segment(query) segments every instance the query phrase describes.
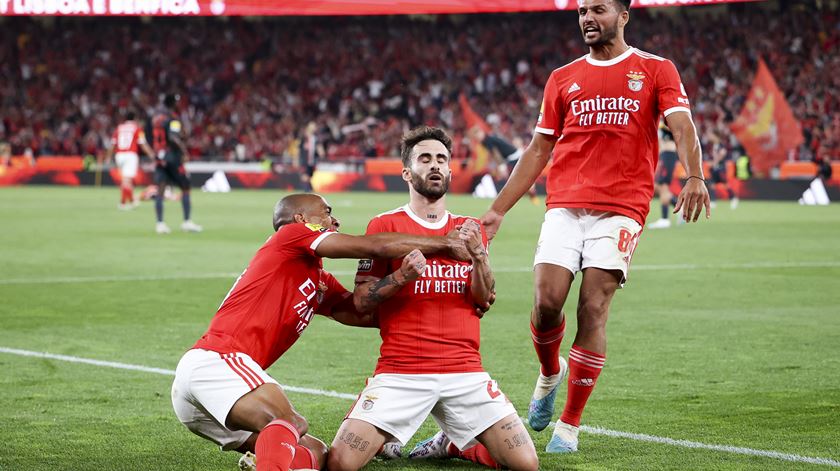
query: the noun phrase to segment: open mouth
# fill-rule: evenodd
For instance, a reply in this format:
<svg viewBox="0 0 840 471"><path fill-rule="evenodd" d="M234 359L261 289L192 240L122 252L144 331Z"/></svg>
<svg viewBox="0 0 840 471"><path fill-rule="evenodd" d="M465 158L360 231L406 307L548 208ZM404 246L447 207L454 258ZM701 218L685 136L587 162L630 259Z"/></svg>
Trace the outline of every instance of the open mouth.
<svg viewBox="0 0 840 471"><path fill-rule="evenodd" d="M440 174L431 174L428 178L429 181L442 182L443 180L443 176Z"/></svg>
<svg viewBox="0 0 840 471"><path fill-rule="evenodd" d="M594 34L596 34L600 32L599 28L595 26L586 26L583 31L585 35Z"/></svg>

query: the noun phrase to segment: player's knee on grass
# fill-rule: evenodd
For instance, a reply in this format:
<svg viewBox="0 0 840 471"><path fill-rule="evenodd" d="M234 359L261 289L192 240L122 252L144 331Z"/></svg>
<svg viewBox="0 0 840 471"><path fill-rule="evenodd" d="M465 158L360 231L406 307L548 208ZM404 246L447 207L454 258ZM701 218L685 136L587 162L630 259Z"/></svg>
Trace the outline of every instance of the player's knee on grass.
<svg viewBox="0 0 840 471"><path fill-rule="evenodd" d="M329 450L327 460L329 471L355 471L366 465L375 455L386 441L387 437L372 425L352 419L347 419L340 427Z"/></svg>
<svg viewBox="0 0 840 471"><path fill-rule="evenodd" d="M534 444L524 425L515 414L499 421L479 437L479 441L484 444L494 460L504 468L519 471L535 471L539 469L539 461Z"/></svg>

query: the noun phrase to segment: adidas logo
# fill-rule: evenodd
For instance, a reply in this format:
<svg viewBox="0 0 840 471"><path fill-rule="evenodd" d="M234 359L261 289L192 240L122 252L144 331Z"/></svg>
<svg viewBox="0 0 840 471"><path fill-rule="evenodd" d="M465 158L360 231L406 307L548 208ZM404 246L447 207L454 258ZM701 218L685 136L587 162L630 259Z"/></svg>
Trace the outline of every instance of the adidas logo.
<svg viewBox="0 0 840 471"><path fill-rule="evenodd" d="M577 379L570 381L574 384L579 386L588 387L593 387L595 382L593 379L589 378L584 378L580 379Z"/></svg>
<svg viewBox="0 0 840 471"><path fill-rule="evenodd" d="M569 88L567 93L570 94L574 92L579 91L581 90L580 86L575 82Z"/></svg>

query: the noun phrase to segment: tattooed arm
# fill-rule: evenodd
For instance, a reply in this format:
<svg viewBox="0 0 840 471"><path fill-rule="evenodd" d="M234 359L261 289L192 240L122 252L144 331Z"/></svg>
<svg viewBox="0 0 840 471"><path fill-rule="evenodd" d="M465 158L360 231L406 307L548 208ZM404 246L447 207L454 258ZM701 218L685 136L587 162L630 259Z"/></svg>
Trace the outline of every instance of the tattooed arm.
<svg viewBox="0 0 840 471"><path fill-rule="evenodd" d="M404 258L401 267L394 272L381 279L371 277L357 278L353 299L355 307L359 312L370 312L375 310L381 302L392 296L407 283L420 277L425 269L426 259L420 251L415 249Z"/></svg>
<svg viewBox="0 0 840 471"><path fill-rule="evenodd" d="M460 229L461 238L464 242L473 262L471 280L471 293L473 300L477 307L477 312L481 310L481 315L488 309L495 299L495 279L490 266L488 253L484 247L479 224L471 220L465 223Z"/></svg>

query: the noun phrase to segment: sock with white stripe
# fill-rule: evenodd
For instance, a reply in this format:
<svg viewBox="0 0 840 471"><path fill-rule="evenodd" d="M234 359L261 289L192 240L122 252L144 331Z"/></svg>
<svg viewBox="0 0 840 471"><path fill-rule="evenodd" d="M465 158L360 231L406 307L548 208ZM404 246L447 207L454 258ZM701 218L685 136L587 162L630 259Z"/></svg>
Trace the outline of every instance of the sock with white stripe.
<svg viewBox="0 0 840 471"><path fill-rule="evenodd" d="M605 362L605 356L599 353L588 351L574 344L569 355L569 375L566 405L560 419L564 423L579 427L582 413Z"/></svg>
<svg viewBox="0 0 840 471"><path fill-rule="evenodd" d="M560 364L558 358L560 347L565 331L565 316L560 325L554 328L543 331L538 330L532 321L530 327L532 336L532 340L541 366L541 378L556 376L560 371Z"/></svg>
<svg viewBox="0 0 840 471"><path fill-rule="evenodd" d="M277 419L269 423L259 434L255 447L257 459L257 471L288 471L295 456L299 439L299 435L295 427L288 422L281 419Z"/></svg>

